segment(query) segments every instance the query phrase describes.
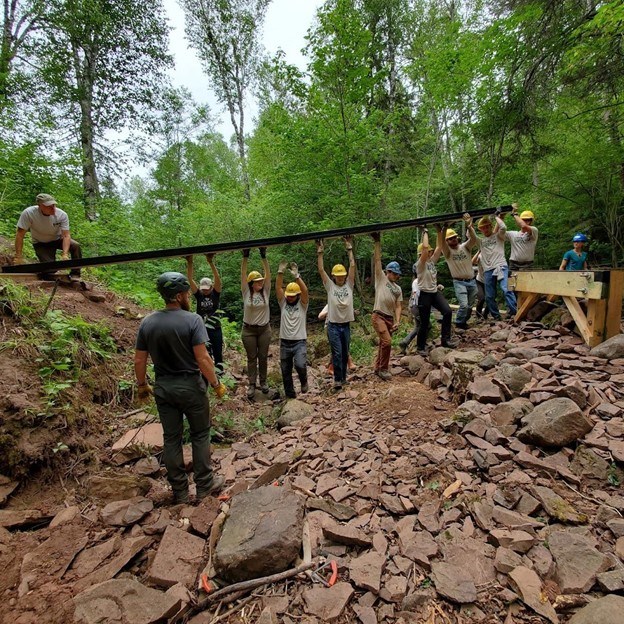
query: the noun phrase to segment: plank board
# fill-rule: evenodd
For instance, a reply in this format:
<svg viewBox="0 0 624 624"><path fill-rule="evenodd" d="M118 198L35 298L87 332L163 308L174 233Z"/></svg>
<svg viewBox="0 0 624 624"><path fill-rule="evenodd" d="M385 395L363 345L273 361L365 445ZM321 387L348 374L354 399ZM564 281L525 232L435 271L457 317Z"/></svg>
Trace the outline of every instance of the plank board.
<svg viewBox="0 0 624 624"><path fill-rule="evenodd" d="M600 299L606 297L608 285L601 281L595 281L595 274L591 271L522 271L515 274L515 292L533 293L545 295L552 295L570 297L580 297L590 299ZM600 276L604 277L604 272L600 271Z"/></svg>

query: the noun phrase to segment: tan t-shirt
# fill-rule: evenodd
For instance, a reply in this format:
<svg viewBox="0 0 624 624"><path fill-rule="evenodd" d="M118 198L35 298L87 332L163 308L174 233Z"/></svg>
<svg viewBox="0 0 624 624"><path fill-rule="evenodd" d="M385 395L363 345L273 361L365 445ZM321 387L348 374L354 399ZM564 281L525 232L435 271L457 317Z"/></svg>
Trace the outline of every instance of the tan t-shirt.
<svg viewBox="0 0 624 624"><path fill-rule="evenodd" d="M431 261L427 261L424 270L420 270L420 265L417 266L417 284L421 292L433 293L437 291L437 268L435 263Z"/></svg>
<svg viewBox="0 0 624 624"><path fill-rule="evenodd" d="M295 305L289 305L285 297L279 303L281 310L280 339L289 340L307 340L306 319L308 304L303 304L300 299Z"/></svg>
<svg viewBox="0 0 624 624"><path fill-rule="evenodd" d="M265 282L264 286L262 291L252 293L248 287L246 292L243 292L244 314L243 319L244 323L251 325L265 325L269 322L270 318L269 299L271 286L269 282Z"/></svg>
<svg viewBox="0 0 624 624"><path fill-rule="evenodd" d="M468 280L473 279L474 276L470 251L468 248L468 240L454 249L448 248L444 255L445 255L450 272L453 279L464 280Z"/></svg>
<svg viewBox="0 0 624 624"><path fill-rule="evenodd" d="M328 296L328 312L327 321L333 323L344 323L354 321L353 294L353 285L347 277L346 283L339 287L333 280L329 279L324 283Z"/></svg>
<svg viewBox="0 0 624 624"><path fill-rule="evenodd" d="M391 282L385 273L381 272L376 275L375 290L375 295L374 310L393 317L394 318L396 303L403 300L401 287L396 283Z"/></svg>

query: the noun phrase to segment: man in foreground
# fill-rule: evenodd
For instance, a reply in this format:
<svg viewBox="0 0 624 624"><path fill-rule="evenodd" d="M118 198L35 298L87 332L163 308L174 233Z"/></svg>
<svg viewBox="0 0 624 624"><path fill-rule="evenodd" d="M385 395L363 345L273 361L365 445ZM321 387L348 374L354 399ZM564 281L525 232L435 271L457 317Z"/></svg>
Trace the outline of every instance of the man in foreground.
<svg viewBox="0 0 624 624"><path fill-rule="evenodd" d="M57 249L62 251L61 260L77 259L82 257L80 245L70 237L69 222L67 213L57 207L55 198L48 194L42 193L36 196L37 205L26 208L21 214L17 224L14 264L24 264L23 251L23 244L26 233L30 230L34 250L39 262L55 262ZM69 276L77 280L80 276L80 269L72 269ZM40 276L45 279L50 277L51 273L45 273Z"/></svg>
<svg viewBox="0 0 624 624"><path fill-rule="evenodd" d="M163 458L167 471L167 478L173 490L174 503L186 503L189 499L188 477L184 465L182 446L183 438L183 416L188 419L192 446L193 468L198 501L221 488L224 482L224 478L213 476L210 461L210 424L209 403L202 374L214 389L218 397L222 398L226 391L225 386L218 381L213 362L206 349L208 338L205 326L200 316L190 312L190 284L186 276L176 272L165 272L157 279L157 289L165 302L165 309L152 313L141 322L137 336L135 356L135 372L138 385L139 400L145 400L154 395L164 434ZM147 381L146 374L148 355L154 363L155 381L153 390Z"/></svg>

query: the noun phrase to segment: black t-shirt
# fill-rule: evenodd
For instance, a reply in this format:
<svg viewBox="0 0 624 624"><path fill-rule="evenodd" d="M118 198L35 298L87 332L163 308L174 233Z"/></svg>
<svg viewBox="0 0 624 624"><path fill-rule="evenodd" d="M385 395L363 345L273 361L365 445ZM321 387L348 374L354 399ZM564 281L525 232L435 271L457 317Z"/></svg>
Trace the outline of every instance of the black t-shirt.
<svg viewBox="0 0 624 624"><path fill-rule="evenodd" d="M202 318L205 323L207 319L211 319L208 324L211 327L220 327L220 320L215 315L215 314L219 307L220 299L220 293L213 288L209 295L205 295L198 289L194 295L197 306L197 312Z"/></svg>
<svg viewBox="0 0 624 624"><path fill-rule="evenodd" d="M179 309L170 310L166 309L151 314L144 318L140 325L137 337L136 348L142 351L147 351L153 361L156 378L166 375L173 375L199 373L199 367L195 357L193 347L207 342L208 338L202 319L196 314Z"/></svg>

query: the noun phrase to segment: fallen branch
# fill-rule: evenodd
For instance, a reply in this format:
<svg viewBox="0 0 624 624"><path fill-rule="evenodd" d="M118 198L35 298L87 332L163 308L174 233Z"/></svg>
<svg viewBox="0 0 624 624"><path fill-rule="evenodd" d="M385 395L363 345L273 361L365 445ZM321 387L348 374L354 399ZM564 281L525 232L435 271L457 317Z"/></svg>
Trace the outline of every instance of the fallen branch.
<svg viewBox="0 0 624 624"><path fill-rule="evenodd" d="M203 610L210 604L231 593L252 590L258 587L287 579L293 577L310 569L316 566L314 561L309 563L305 563L295 568L279 573L230 585L210 594L204 599L198 603L194 610L195 612Z"/></svg>

